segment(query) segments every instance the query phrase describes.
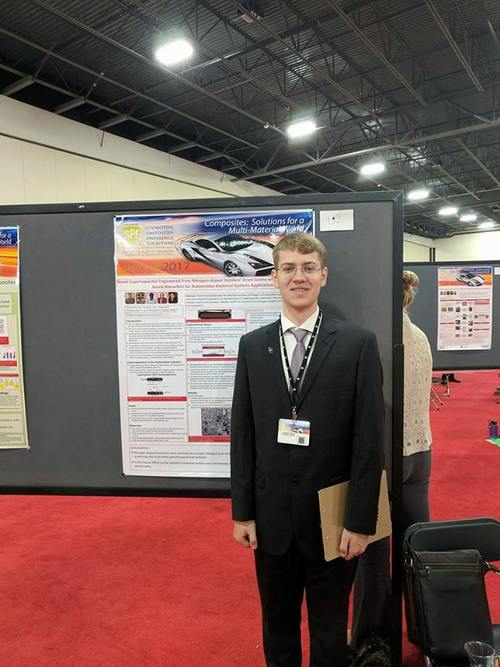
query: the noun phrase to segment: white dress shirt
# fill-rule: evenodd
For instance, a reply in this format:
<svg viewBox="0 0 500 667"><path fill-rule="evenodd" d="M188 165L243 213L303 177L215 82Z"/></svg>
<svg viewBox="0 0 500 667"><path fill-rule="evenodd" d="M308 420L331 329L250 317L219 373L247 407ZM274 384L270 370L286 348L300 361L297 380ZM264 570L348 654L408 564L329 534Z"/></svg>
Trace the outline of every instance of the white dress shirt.
<svg viewBox="0 0 500 667"><path fill-rule="evenodd" d="M291 330L295 328L304 329L308 331L303 340L305 349L307 349L319 312L319 306L317 306L314 312L298 327L281 312L281 323L289 365L291 362L293 353L297 344L297 340ZM290 392L290 384L283 349L280 342L280 348L282 359L283 368L288 388ZM306 372L316 343L317 338L314 342L307 361Z"/></svg>
<svg viewBox="0 0 500 667"><path fill-rule="evenodd" d="M412 323L407 312L403 310L404 377L404 406L403 453L405 457L418 452L428 451L431 447L432 439L430 424L430 395L432 379L432 355L428 340L424 332Z"/></svg>

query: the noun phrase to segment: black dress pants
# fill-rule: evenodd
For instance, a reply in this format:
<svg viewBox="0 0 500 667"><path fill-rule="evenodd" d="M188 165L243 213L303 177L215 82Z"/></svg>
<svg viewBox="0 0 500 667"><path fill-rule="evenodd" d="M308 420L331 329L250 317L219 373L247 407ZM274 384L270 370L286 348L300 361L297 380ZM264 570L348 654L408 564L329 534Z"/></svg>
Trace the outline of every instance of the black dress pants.
<svg viewBox="0 0 500 667"><path fill-rule="evenodd" d="M344 667L348 666L347 651L347 628L349 597L356 568L356 559L347 562L340 558L327 562L322 559L312 560L303 558L294 539L287 552L281 556L270 555L258 548L255 552L256 569L262 609L263 637L264 649L267 667L301 667L302 661L300 629L302 600L305 592L307 605L310 640L310 667Z"/></svg>

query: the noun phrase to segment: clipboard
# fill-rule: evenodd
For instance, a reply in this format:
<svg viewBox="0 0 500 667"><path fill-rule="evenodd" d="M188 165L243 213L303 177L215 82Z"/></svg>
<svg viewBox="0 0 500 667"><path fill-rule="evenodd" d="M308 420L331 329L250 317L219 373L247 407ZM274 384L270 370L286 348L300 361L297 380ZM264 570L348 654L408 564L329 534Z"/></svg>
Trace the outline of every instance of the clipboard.
<svg viewBox="0 0 500 667"><path fill-rule="evenodd" d="M340 556L339 549L341 537L344 526L344 518L346 510L349 480L323 489L318 490L320 509L321 523L325 560L330 561ZM384 469L381 476L376 534L369 536L368 543L376 541L389 536L392 532L392 526L388 491L387 474Z"/></svg>

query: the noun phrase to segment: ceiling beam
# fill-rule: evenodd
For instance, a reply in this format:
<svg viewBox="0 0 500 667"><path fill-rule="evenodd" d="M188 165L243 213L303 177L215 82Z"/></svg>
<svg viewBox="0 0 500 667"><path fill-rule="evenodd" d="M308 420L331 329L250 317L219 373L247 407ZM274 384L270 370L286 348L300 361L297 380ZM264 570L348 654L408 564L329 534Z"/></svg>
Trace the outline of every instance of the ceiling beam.
<svg viewBox="0 0 500 667"><path fill-rule="evenodd" d="M294 164L278 168L264 172L255 172L241 179L235 180L249 180L253 178L265 175L271 175L299 170L328 163L339 162L343 160L383 151L384 149L410 146L442 139L491 129L496 127L500 127L500 118L491 122L465 126L443 131L429 135L424 135L399 141L392 145L383 144L328 157L327 158Z"/></svg>
<svg viewBox="0 0 500 667"><path fill-rule="evenodd" d="M70 59L46 48L34 42L5 29L0 26L0 34L4 34L32 47L80 70L92 75L125 91L154 104L165 110L182 117L251 148L258 149L257 145L241 137L235 135L221 128L215 126L210 123L171 106L159 100L114 79ZM116 110L108 106L95 104L108 110L115 116ZM63 88L57 88L62 92L69 94L73 97L76 96ZM90 102L90 98L86 98L86 102ZM37 77L37 82L42 81ZM48 83L44 81L44 86Z"/></svg>
<svg viewBox="0 0 500 667"><path fill-rule="evenodd" d="M152 130L136 137L135 140L136 142L141 143L149 140L166 134L164 130L160 128L159 128L155 130Z"/></svg>
<svg viewBox="0 0 500 667"><path fill-rule="evenodd" d="M447 40L459 61L479 92L484 92L484 88L455 40L447 26L440 15L433 1L434 0L425 0L427 6L431 14Z"/></svg>
<svg viewBox="0 0 500 667"><path fill-rule="evenodd" d="M74 93L49 82L45 81L39 77L34 77L34 82L58 93L71 96L72 94L75 98L57 108L62 107L66 105L66 110L75 106L85 103L95 107L100 110L110 112L116 115L116 111L90 98L83 98L79 97ZM185 137L163 128L159 128L148 122L132 116L128 116L129 120L134 121L141 126L152 129L150 131L137 137L135 140L142 142L157 136L165 135L184 142L188 141ZM210 153L210 159L222 157L229 160L237 161L230 156L210 147L197 143L197 147ZM0 63L0 68L18 76L26 76L23 72L6 65ZM71 106L70 102L79 102ZM242 166L246 163L240 162Z"/></svg>
<svg viewBox="0 0 500 667"><path fill-rule="evenodd" d="M349 101L360 107L371 117L376 118L376 115L371 108L367 106L347 89L340 84L322 69L318 67L308 59L303 56L300 52L286 41L277 33L264 21L258 17L253 17L255 23L259 25L267 32L274 37L275 41L281 44L287 51L295 56L299 60L306 65L321 78L339 93L346 97ZM230 4L243 13L248 10L237 0L227 0Z"/></svg>
<svg viewBox="0 0 500 667"><path fill-rule="evenodd" d="M130 120L130 116L124 114L120 114L103 121L98 124L99 129L106 129L115 125L120 124L128 120Z"/></svg>
<svg viewBox="0 0 500 667"><path fill-rule="evenodd" d="M53 111L54 113L58 114L62 114L68 111L78 107L86 103L87 99L81 96L77 96L57 106Z"/></svg>
<svg viewBox="0 0 500 667"><path fill-rule="evenodd" d="M235 26L234 22L230 22L229 27L243 36L249 45L243 48L235 50L222 56L226 59L235 58L240 58L257 50L264 50L276 40L272 37L261 40L257 40ZM335 18L336 13L329 11L316 17L307 19L286 30L279 33L283 40L289 38L311 29L317 28L318 25L324 25ZM392 18L398 17L421 7L421 0L417 0L413 2L409 0L405 0L405 3L401 3L397 11L393 12L388 16ZM365 0L364 2L352 3L344 10L349 11L372 4L374 0ZM196 64L186 69L185 73L215 64L212 60L210 61ZM349 30L345 30L335 34L335 39L341 39L349 34ZM215 13L206 1L207 0L198 2L209 11ZM364 26L368 28L376 24L376 21L370 21Z"/></svg>
<svg viewBox="0 0 500 667"><path fill-rule="evenodd" d="M465 143L461 138L456 138L455 141L481 168L493 181L495 185L500 186L500 181L493 174Z"/></svg>
<svg viewBox="0 0 500 667"><path fill-rule="evenodd" d="M21 78L14 82L4 87L0 92L3 96L9 96L14 94L33 84L34 82L34 77L30 76L25 77Z"/></svg>
<svg viewBox="0 0 500 667"><path fill-rule="evenodd" d="M290 72L312 91L328 100L346 113L353 122L357 122L357 114L353 113L346 105L333 98L325 88L316 84L302 74L300 70L289 64L278 55L267 48L268 45L272 45L275 40L274 31L272 37L264 42L259 42L253 38L249 34L238 27L232 22L228 23L226 17L218 10L213 7L211 3L206 0L198 0L198 3L213 15L217 17L248 42L255 45L255 48L263 51L270 59L275 61L283 68L284 72ZM247 48L239 53L240 56L246 54ZM290 36L288 32L281 35ZM373 117L370 111L369 116Z"/></svg>
<svg viewBox="0 0 500 667"><path fill-rule="evenodd" d="M48 12L64 20L68 23L123 52L127 54L131 57L166 75L187 87L213 100L222 106L224 106L254 122L257 126L262 127L268 122L264 119L261 119L242 108L222 98L166 67L145 56L86 24L70 15L52 6L44 0L29 0L34 4L42 8ZM285 133L276 126L271 125L269 129L284 135ZM174 108L170 109L175 112Z"/></svg>
<svg viewBox="0 0 500 667"><path fill-rule="evenodd" d="M375 56L412 95L422 106L426 106L427 102L390 61L385 56L376 46L356 24L352 18L343 10L339 0L325 0L336 12L346 25L348 25L350 28Z"/></svg>
<svg viewBox="0 0 500 667"><path fill-rule="evenodd" d="M275 89L272 88L246 70L238 63L216 53L211 49L208 48L198 39L196 46L197 51L211 58L214 63L225 70L229 69L233 72L243 77L242 82L238 85L242 85L250 83L267 95L275 99L285 107L295 106L296 103ZM162 25L164 31L171 28L170 23L165 20L162 15L152 9L139 0L128 0L128 2L133 4L138 10L135 14L150 28L161 34L162 29L158 28L158 24ZM154 19L155 24L145 18L141 12L144 12ZM123 6L129 7L123 0L113 0ZM193 40L196 38L190 29Z"/></svg>

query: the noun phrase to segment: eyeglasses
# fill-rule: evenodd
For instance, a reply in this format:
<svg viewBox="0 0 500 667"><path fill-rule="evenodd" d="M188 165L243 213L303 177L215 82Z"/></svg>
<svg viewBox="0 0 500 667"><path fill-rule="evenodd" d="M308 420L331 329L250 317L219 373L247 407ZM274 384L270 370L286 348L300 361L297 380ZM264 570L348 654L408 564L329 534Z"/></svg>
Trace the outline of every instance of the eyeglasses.
<svg viewBox="0 0 500 667"><path fill-rule="evenodd" d="M285 264L280 267L276 267L275 270L283 274L284 276L289 277L295 276L299 270L306 276L311 276L322 270L324 268L313 263L298 266L291 264Z"/></svg>

